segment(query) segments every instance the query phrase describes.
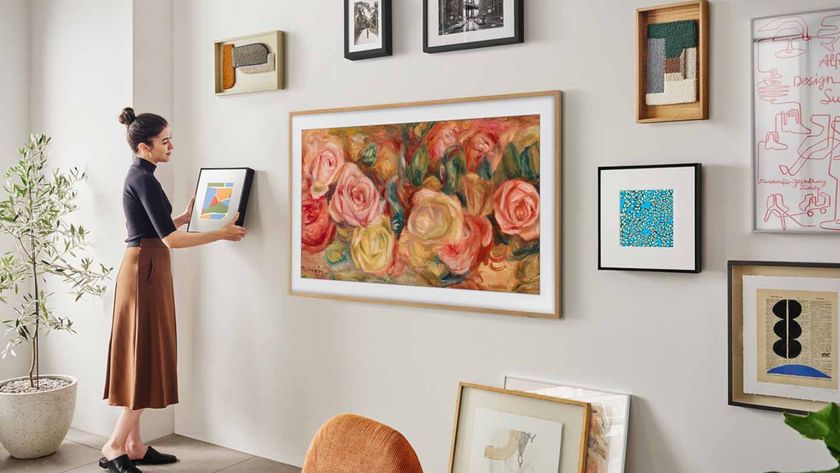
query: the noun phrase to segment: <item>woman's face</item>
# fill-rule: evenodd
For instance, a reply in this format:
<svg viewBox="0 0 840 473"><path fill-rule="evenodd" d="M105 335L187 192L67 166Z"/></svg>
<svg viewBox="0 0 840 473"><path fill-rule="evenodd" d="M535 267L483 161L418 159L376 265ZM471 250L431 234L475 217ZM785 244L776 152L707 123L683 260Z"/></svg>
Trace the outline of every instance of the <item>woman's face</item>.
<svg viewBox="0 0 840 473"><path fill-rule="evenodd" d="M169 127L167 126L160 134L153 138L151 148L141 142L139 149L141 156L154 163L168 162L174 147Z"/></svg>

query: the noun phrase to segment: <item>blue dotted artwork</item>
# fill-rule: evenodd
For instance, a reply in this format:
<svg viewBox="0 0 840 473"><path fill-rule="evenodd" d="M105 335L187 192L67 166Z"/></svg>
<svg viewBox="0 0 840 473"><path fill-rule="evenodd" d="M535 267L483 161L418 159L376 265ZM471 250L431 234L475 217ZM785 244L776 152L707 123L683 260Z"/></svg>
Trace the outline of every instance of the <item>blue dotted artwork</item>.
<svg viewBox="0 0 840 473"><path fill-rule="evenodd" d="M642 190L620 190L620 246L625 247L673 247L674 243L674 204L673 189L646 189Z"/></svg>

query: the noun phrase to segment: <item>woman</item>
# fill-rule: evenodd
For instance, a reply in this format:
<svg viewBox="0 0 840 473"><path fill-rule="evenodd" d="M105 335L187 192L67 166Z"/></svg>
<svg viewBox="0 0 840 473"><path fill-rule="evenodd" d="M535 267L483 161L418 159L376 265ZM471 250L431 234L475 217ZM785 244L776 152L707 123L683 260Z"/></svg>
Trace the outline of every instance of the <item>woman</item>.
<svg viewBox="0 0 840 473"><path fill-rule="evenodd" d="M193 247L221 240L240 241L245 235L245 229L235 225L238 214L219 230L205 233L188 233L177 229L190 221L193 203L192 199L184 213L171 219L172 206L153 173L159 164L168 162L174 148L167 120L157 115L146 113L135 116L133 108L124 108L118 120L127 127L127 140L136 157L126 176L123 194L123 203L128 234L126 252L117 278L112 328L104 396L110 405L123 408L113 433L102 449L101 467L115 473L139 473L136 464L163 464L177 461L176 456L164 454L144 445L140 436L140 416L145 408L162 408L178 402L177 375L177 354L175 312L169 249Z"/></svg>

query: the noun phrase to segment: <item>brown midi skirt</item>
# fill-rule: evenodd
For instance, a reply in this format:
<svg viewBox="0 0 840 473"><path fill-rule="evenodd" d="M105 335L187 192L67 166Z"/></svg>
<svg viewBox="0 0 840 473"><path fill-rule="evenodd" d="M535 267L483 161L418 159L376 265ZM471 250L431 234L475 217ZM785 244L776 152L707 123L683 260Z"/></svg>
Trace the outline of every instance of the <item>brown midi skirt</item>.
<svg viewBox="0 0 840 473"><path fill-rule="evenodd" d="M159 239L142 239L140 247L127 247L117 278L104 396L110 405L128 407L132 409L161 408L178 402L176 325L174 295L169 248Z"/></svg>

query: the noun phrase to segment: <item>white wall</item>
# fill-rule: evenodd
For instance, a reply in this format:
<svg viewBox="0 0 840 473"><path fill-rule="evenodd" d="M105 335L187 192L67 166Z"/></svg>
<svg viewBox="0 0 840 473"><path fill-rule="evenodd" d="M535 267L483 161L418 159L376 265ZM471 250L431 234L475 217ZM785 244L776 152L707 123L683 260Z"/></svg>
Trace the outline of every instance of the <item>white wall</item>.
<svg viewBox="0 0 840 473"><path fill-rule="evenodd" d="M3 115L0 119L0 169L5 169L19 158L17 150L28 140L30 119L29 108L29 5L27 0L0 0L0 62L5 65L3 74L0 74L0 104L3 104ZM28 368L29 351L25 346L17 351L17 357L0 360L0 380L24 375ZM0 321L11 318L10 309L4 305L0 307ZM4 252L11 247L11 242L5 241L0 243ZM5 348L6 340L0 338L0 351Z"/></svg>
<svg viewBox="0 0 840 473"><path fill-rule="evenodd" d="M636 8L657 3L653 0L528 0L525 45L430 55L422 53L421 0L394 1L394 57L356 62L343 60L342 9L336 2L181 0L175 3L175 131L179 148L174 159L177 197L190 195L198 169L203 166L251 166L257 170L245 241L179 252L178 304L181 339L182 404L176 410L176 432L299 465L317 426L337 412L352 411L377 418L401 430L416 448L427 472L446 472L457 383L462 380L499 385L506 373L633 393L628 473L737 473L829 467L829 458L820 443L801 440L776 414L727 406L726 259L839 260L833 237L761 235L750 233L750 17L837 6L836 0L713 0L711 7L711 120L697 123L635 125ZM297 110L541 90L560 89L565 92L564 320L554 321L296 298L288 296L288 112ZM596 172L597 165L702 161L705 168L705 268L699 276L597 271ZM218 98L213 95L212 43L216 39L274 29L287 31L289 89L272 93Z"/></svg>
<svg viewBox="0 0 840 473"><path fill-rule="evenodd" d="M32 78L31 97L33 130L46 132L53 137L52 157L54 165L62 167L78 166L88 172L88 180L80 186L79 210L73 219L91 230L91 254L99 261L114 268L115 277L124 253L126 234L121 200L123 179L133 156L125 141L125 128L116 121L121 109L136 102L138 111L172 99L165 87L167 79L160 81L157 74L172 77L166 65L172 61L164 55L160 60L161 67L148 54L147 48L157 48L160 38L133 32L133 3L107 0L34 0L32 4ZM42 371L69 374L80 378L74 427L107 436L112 430L120 409L108 407L102 398L114 295L112 278L104 297L73 303L72 297L61 294L61 285L50 286L57 292L56 308L60 313L74 316L77 334L55 333L42 342ZM143 434L149 439L172 433L173 425L172 409L145 413L143 421ZM155 12L157 22L168 21L169 10ZM164 87L155 94L151 87ZM143 85L134 89L135 82Z"/></svg>

